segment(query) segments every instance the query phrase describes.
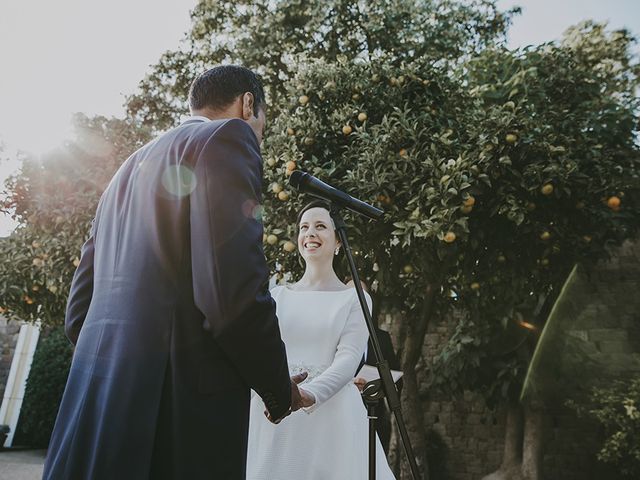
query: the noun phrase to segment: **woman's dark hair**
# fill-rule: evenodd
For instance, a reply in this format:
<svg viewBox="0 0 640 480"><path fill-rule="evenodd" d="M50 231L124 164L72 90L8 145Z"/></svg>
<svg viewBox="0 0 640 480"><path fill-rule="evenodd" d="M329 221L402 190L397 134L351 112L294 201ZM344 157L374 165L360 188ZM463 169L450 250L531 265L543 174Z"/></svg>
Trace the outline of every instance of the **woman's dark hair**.
<svg viewBox="0 0 640 480"><path fill-rule="evenodd" d="M307 211L313 208L323 208L330 212L331 212L331 205L328 201L317 199L319 200L314 200L304 206L299 212L297 218L296 227L298 227L301 221L303 214Z"/></svg>
<svg viewBox="0 0 640 480"><path fill-rule="evenodd" d="M252 93L254 98L254 115L258 115L259 109L265 107L265 95L261 79L256 73L244 67L233 65L216 66L199 75L191 84L189 94L189 104L192 110L198 110L208 107L215 110L224 109L240 96L247 92Z"/></svg>

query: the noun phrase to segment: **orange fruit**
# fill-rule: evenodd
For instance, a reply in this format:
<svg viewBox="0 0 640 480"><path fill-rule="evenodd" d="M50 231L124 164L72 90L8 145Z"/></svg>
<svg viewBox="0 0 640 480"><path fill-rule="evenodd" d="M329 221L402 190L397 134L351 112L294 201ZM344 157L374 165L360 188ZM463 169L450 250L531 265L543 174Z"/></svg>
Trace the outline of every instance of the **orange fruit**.
<svg viewBox="0 0 640 480"><path fill-rule="evenodd" d="M461 208L461 212L464 214L469 214L473 210L473 206L471 205L465 205Z"/></svg>
<svg viewBox="0 0 640 480"><path fill-rule="evenodd" d="M286 166L286 169L291 171L296 169L296 162L290 160L290 161L287 162L285 166Z"/></svg>
<svg viewBox="0 0 640 480"><path fill-rule="evenodd" d="M282 201L286 201L289 199L289 195L286 191L282 191L278 193L278 199Z"/></svg>
<svg viewBox="0 0 640 480"><path fill-rule="evenodd" d="M611 196L607 201L607 203L608 207L614 210L620 207L621 203L621 201L619 197L615 196Z"/></svg>
<svg viewBox="0 0 640 480"><path fill-rule="evenodd" d="M475 205L475 198L472 196L470 196L464 200L463 203L464 206L471 206L471 207Z"/></svg>
<svg viewBox="0 0 640 480"><path fill-rule="evenodd" d="M497 261L500 263L502 263L506 262L506 257L504 255L500 255L497 257Z"/></svg>
<svg viewBox="0 0 640 480"><path fill-rule="evenodd" d="M408 153L406 148L401 148L399 152L399 155L402 157L406 157Z"/></svg>
<svg viewBox="0 0 640 480"><path fill-rule="evenodd" d="M362 122L366 121L368 117L366 113L362 112L360 113L359 113L358 117L357 117L360 122Z"/></svg>
<svg viewBox="0 0 640 480"><path fill-rule="evenodd" d="M544 241L546 241L550 239L551 237L551 233L547 231L545 231L540 235L540 239Z"/></svg>
<svg viewBox="0 0 640 480"><path fill-rule="evenodd" d="M277 243L278 239L278 237L277 236L273 234L269 234L266 240L269 245L273 245Z"/></svg>
<svg viewBox="0 0 640 480"><path fill-rule="evenodd" d="M289 241L288 241L283 245L283 249L287 252L290 253L296 250L296 246L293 242Z"/></svg>
<svg viewBox="0 0 640 480"><path fill-rule="evenodd" d="M480 289L480 283L476 282L474 282L470 284L470 288L475 291L476 291Z"/></svg>
<svg viewBox="0 0 640 480"><path fill-rule="evenodd" d="M454 232L450 231L446 233L444 237L444 241L447 243L451 243L455 241L456 240L456 236Z"/></svg>
<svg viewBox="0 0 640 480"><path fill-rule="evenodd" d="M412 265L408 264L403 267L404 274L411 274L414 270Z"/></svg>
<svg viewBox="0 0 640 480"><path fill-rule="evenodd" d="M554 186L550 183L547 183L542 186L540 191L541 191L542 194L547 196L552 194L554 190Z"/></svg>
<svg viewBox="0 0 640 480"><path fill-rule="evenodd" d="M267 164L271 167L275 166L275 165L277 162L275 158L273 157L271 157L267 159Z"/></svg>
<svg viewBox="0 0 640 480"><path fill-rule="evenodd" d="M290 136L294 136L295 134L295 130L293 128L289 127L288 129L287 127L286 133Z"/></svg>
<svg viewBox="0 0 640 480"><path fill-rule="evenodd" d="M342 127L342 131L344 135L350 135L352 132L352 127L348 125L346 125Z"/></svg>
<svg viewBox="0 0 640 480"><path fill-rule="evenodd" d="M307 95L303 95L299 97L298 102L302 105L304 106L305 105L309 102L309 98Z"/></svg>
<svg viewBox="0 0 640 480"><path fill-rule="evenodd" d="M514 144L517 142L518 138L518 136L514 133L508 133L505 137L506 142L510 144Z"/></svg>
<svg viewBox="0 0 640 480"><path fill-rule="evenodd" d="M276 183L272 185L272 190L274 194L279 194L283 189L283 188L280 184Z"/></svg>

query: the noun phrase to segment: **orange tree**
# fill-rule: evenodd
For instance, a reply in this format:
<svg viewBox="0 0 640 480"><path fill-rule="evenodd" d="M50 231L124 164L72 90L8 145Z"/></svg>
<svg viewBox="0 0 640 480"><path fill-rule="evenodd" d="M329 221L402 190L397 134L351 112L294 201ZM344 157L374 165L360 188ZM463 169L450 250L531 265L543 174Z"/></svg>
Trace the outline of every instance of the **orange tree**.
<svg viewBox="0 0 640 480"><path fill-rule="evenodd" d="M218 63L236 62L257 70L263 76L270 99L271 114L278 109L300 64L306 57L321 58L332 62L343 55L349 59L369 59L385 57L396 63L428 58L435 62L456 62L485 48L503 38L512 16L518 9L503 11L498 9L494 0L407 0L403 1L373 0L366 2L354 2L350 0L278 0L240 0L232 2L222 2L215 0L200 0L191 13L192 26L180 48L166 52L141 82L137 93L129 98L128 107L131 116L155 129L163 129L174 125L181 113L187 113L184 99L190 83L196 74Z"/></svg>
<svg viewBox="0 0 640 480"><path fill-rule="evenodd" d="M636 235L639 223L637 122L636 75L627 50L632 39L624 32L606 33L600 25L588 24L570 31L562 45L547 45L521 52L489 49L466 62L454 74L427 61L408 64L388 62L316 61L301 69L289 88L286 107L273 123L264 154L268 184L265 211L267 255L283 275L300 272L293 246L295 212L302 202L287 186L287 178L294 169L306 170L386 210L385 220L375 223L351 217L353 243L381 311L400 311L402 362L406 380L402 398L413 441L422 455L426 447L416 368L429 322L456 309L464 313L447 345L443 347L431 373L433 384L446 391L477 390L495 404L517 399L535 340L528 330L540 328L573 264L606 258L608 248ZM498 474L506 478L540 478L540 412L528 412L524 452L517 449L521 441L509 431L513 451Z"/></svg>
<svg viewBox="0 0 640 480"><path fill-rule="evenodd" d="M46 325L62 325L70 282L79 258L80 247L86 238L99 197L118 165L147 138L145 130L134 126L130 122L100 117L92 119L79 115L75 119L76 140L66 142L62 147L37 158L22 155L22 168L6 182L1 205L3 212L12 214L19 223L18 228L0 243L0 307L4 314L31 321L39 319Z"/></svg>
<svg viewBox="0 0 640 480"><path fill-rule="evenodd" d="M524 442L512 433L518 431L519 405L515 404L537 336L573 264L590 263L607 257L609 248L637 235L640 219L639 191L640 157L636 141L638 120L638 66L628 50L634 39L625 31L607 32L602 24L585 23L567 31L559 45L546 45L514 54L497 50L487 51L466 65L471 91L482 113L469 123L470 133L478 139L477 163L485 166L486 183L472 193L477 200L469 217L470 235L463 262L449 287L459 293L467 314L442 352L435 370L438 385L481 389L489 399L507 401L511 431L507 431L505 457L497 476L504 478L540 478L542 411L539 405L525 405Z"/></svg>

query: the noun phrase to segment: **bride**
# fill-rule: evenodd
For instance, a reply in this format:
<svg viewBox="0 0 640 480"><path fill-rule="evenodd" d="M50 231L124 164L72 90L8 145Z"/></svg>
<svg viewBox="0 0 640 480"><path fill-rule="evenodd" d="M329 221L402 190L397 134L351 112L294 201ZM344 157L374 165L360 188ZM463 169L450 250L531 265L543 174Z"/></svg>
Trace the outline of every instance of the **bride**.
<svg viewBox="0 0 640 480"><path fill-rule="evenodd" d="M251 406L247 466L247 480L366 480L368 476L368 418L353 377L360 363L368 338L368 333L355 290L341 282L333 268L333 259L341 247L329 212L330 204L316 200L303 208L298 217L298 249L306 264L304 275L296 284L275 287L271 293L276 302L281 334L286 345L291 375L308 371L308 378L299 386L304 407L279 425L273 425L263 413L265 409L259 396L253 395ZM377 480L394 479L380 442L377 438ZM366 294L370 309L372 299Z"/></svg>

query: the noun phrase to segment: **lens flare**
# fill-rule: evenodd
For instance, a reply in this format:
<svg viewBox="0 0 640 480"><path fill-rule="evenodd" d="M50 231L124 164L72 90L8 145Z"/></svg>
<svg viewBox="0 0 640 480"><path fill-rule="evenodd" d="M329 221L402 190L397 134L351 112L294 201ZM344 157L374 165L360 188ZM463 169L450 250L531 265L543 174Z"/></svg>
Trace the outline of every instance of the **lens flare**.
<svg viewBox="0 0 640 480"><path fill-rule="evenodd" d="M183 197L189 195L195 190L197 183L197 179L195 174L189 167L182 165L172 165L167 168L162 176L162 184L167 192L172 195L179 197Z"/></svg>

